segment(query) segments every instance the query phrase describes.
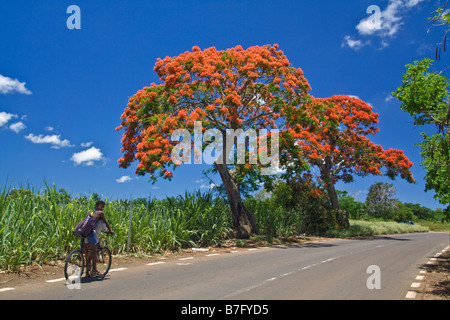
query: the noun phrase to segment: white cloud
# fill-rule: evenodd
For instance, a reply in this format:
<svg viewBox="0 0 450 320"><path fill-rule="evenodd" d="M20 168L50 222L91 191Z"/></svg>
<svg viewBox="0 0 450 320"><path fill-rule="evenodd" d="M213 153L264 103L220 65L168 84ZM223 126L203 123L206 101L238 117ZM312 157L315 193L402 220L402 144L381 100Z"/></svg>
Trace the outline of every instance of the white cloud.
<svg viewBox="0 0 450 320"><path fill-rule="evenodd" d="M62 140L61 141L60 135L50 135L42 136L44 135L35 136L34 134L30 133L29 135L25 136L26 139L34 143L39 144L52 144L51 148L58 149L64 147L72 147L72 145L70 145L70 141L66 139Z"/></svg>
<svg viewBox="0 0 450 320"><path fill-rule="evenodd" d="M94 143L92 142L84 142L86 143L81 143L81 146L84 147L89 147Z"/></svg>
<svg viewBox="0 0 450 320"><path fill-rule="evenodd" d="M353 39L350 35L346 35L344 38L341 46L343 47L347 46L352 49L357 50L371 43L369 42L371 41L362 42L361 40L357 40Z"/></svg>
<svg viewBox="0 0 450 320"><path fill-rule="evenodd" d="M368 16L363 19L357 24L356 29L361 36L376 36L382 39L380 49L387 47L389 45L388 40L398 33L403 23L403 18L407 11L416 6L424 0L389 0L388 4L384 10L380 10L378 6L372 6L379 9L371 12L372 8L368 10ZM364 42L358 39L353 39L348 35L344 37L342 46L348 45L347 46L352 49L357 50L371 42L368 41Z"/></svg>
<svg viewBox="0 0 450 320"><path fill-rule="evenodd" d="M385 98L385 102L387 102L387 103L395 99L392 95L393 94L387 94Z"/></svg>
<svg viewBox="0 0 450 320"><path fill-rule="evenodd" d="M26 128L25 124L24 123L20 121L21 122L17 122L10 125L9 128L16 133L18 133Z"/></svg>
<svg viewBox="0 0 450 320"><path fill-rule="evenodd" d="M212 183L208 184L210 185L202 184L201 185L199 188L202 189L212 189L217 186L216 184Z"/></svg>
<svg viewBox="0 0 450 320"><path fill-rule="evenodd" d="M212 189L217 186L216 184L212 182L209 184L204 183L204 179L203 178L195 180L196 185L197 184L200 184L199 188L202 189Z"/></svg>
<svg viewBox="0 0 450 320"><path fill-rule="evenodd" d="M6 126L11 119L17 119L18 115L5 112L0 112L0 127ZM27 127L25 125L22 121L19 121L8 126L8 128L16 133L18 133ZM21 119L27 118L26 117L26 116L22 116Z"/></svg>
<svg viewBox="0 0 450 320"><path fill-rule="evenodd" d="M54 131L54 128L50 126L48 126L44 128L45 131L49 131L50 132Z"/></svg>
<svg viewBox="0 0 450 320"><path fill-rule="evenodd" d="M93 147L91 147L91 148L72 155L71 159L76 165L80 165L90 166L94 165L94 162L97 161L105 160L102 153L101 153L100 149Z"/></svg>
<svg viewBox="0 0 450 320"><path fill-rule="evenodd" d="M401 12L405 7L408 8L418 4L418 0L414 5L408 4L412 1L402 0L390 0L387 7L384 11L380 11L379 16L379 20L372 15L360 21L356 28L361 35L367 35L378 34L381 36L392 36L397 33L402 23L403 25L401 16L399 16Z"/></svg>
<svg viewBox="0 0 450 320"><path fill-rule="evenodd" d="M19 116L5 112L0 112L0 127L1 127L7 124L9 121L10 120L14 118L16 118Z"/></svg>
<svg viewBox="0 0 450 320"><path fill-rule="evenodd" d="M117 179L116 180L117 183L123 183L133 180L130 176L122 176L121 178Z"/></svg>
<svg viewBox="0 0 450 320"><path fill-rule="evenodd" d="M28 95L32 94L25 86L26 82L20 82L20 81L16 79L12 79L8 77L4 76L0 74L0 93L3 94L13 93L15 92Z"/></svg>

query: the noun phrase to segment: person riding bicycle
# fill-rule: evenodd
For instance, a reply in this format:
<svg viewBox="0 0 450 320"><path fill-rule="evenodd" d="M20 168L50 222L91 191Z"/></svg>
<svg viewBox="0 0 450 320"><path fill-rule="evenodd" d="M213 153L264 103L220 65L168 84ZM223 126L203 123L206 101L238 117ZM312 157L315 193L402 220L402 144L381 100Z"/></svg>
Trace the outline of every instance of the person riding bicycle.
<svg viewBox="0 0 450 320"><path fill-rule="evenodd" d="M95 205L95 211L91 212L92 217L93 217L97 220L96 224L94 228L87 237L87 243L86 245L88 250L87 265L92 258L92 271L90 274L91 276L95 276L99 274L97 267L97 248L99 241L99 235L101 231L105 231L106 228L110 234L114 234L107 221L105 218L103 211L104 210L105 202L101 201L97 201Z"/></svg>

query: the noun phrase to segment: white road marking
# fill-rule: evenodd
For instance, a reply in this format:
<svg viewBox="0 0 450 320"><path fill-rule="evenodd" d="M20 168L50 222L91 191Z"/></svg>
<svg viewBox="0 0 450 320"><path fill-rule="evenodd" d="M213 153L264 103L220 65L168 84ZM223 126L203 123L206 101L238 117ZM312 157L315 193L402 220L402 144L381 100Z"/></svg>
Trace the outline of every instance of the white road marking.
<svg viewBox="0 0 450 320"><path fill-rule="evenodd" d="M410 299L415 299L416 297L416 292L412 291L408 291L405 297L405 298Z"/></svg>
<svg viewBox="0 0 450 320"><path fill-rule="evenodd" d="M180 258L179 260L189 260L194 258L192 257L188 257L184 258Z"/></svg>
<svg viewBox="0 0 450 320"><path fill-rule="evenodd" d="M413 288L417 288L420 287L421 283L420 283L415 282L411 284L412 289Z"/></svg>
<svg viewBox="0 0 450 320"><path fill-rule="evenodd" d="M63 278L57 278L59 279L47 280L44 282L51 283L57 282L61 281L65 281L67 279Z"/></svg>
<svg viewBox="0 0 450 320"><path fill-rule="evenodd" d="M14 290L16 289L14 288L6 287L8 288L4 288L0 289L0 292L4 292Z"/></svg>
<svg viewBox="0 0 450 320"><path fill-rule="evenodd" d="M166 263L164 262L161 261L161 262L148 263L147 265L150 266L162 264Z"/></svg>
<svg viewBox="0 0 450 320"><path fill-rule="evenodd" d="M236 291L230 294L225 296L225 298L228 298L251 290L259 287L263 285L267 282L273 281L278 279L284 277L294 274L295 272L305 270L312 267L331 261L340 257L333 257L328 259L327 259L315 264L312 264L299 269L295 271L288 272L281 275L277 276L267 279L262 282Z"/></svg>
<svg viewBox="0 0 450 320"><path fill-rule="evenodd" d="M122 271L128 269L126 268L118 268L114 269L110 269L109 272Z"/></svg>

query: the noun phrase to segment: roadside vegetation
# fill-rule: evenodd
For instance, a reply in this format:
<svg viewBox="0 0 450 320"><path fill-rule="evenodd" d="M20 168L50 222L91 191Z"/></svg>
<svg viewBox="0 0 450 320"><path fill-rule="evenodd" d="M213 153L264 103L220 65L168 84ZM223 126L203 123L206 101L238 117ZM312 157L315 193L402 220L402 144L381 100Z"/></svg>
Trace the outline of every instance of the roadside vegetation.
<svg viewBox="0 0 450 320"><path fill-rule="evenodd" d="M271 192L262 191L245 199L246 206L254 212L257 219L259 233L256 237L268 239L273 242L291 237L306 236L349 237L412 232L443 231L450 231L450 224L441 222L443 215L441 210L432 210L416 204L404 204L397 201L387 201L389 208L381 206L374 211L370 210L370 203L357 201L345 193L340 192L339 200L342 208L340 212L333 211L325 198L319 197L310 191L315 189L300 183L290 185L280 181ZM16 189L4 187L0 194L0 270L16 271L23 265L38 264L65 258L66 254L79 245L79 241L72 233L75 227L100 198L98 194L73 197L63 189L47 186L44 190L36 191L32 187ZM226 241L230 241L230 232L233 228L228 204L219 189L206 193L196 192L163 199L140 198L133 200L130 245L129 252L141 254L153 254L193 247L220 246ZM105 215L115 233L113 237L108 238L108 244L112 249L114 254L126 254L127 248L130 207L130 200L106 200ZM339 221L348 212L350 223L349 228L342 228ZM404 220L414 221L414 225L397 222Z"/></svg>

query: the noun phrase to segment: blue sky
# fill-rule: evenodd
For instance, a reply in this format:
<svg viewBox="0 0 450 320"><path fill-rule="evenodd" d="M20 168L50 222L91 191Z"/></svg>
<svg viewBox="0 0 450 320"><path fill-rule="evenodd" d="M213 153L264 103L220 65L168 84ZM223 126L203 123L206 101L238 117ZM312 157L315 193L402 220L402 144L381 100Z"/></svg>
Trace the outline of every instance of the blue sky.
<svg viewBox="0 0 450 320"><path fill-rule="evenodd" d="M221 51L239 45L243 47L278 43L294 67L301 67L312 88L311 94L317 97L327 97L337 94L354 95L371 104L380 115L380 131L372 140L384 147L402 149L414 164L412 171L418 183L412 185L399 179L393 183L397 190L397 198L404 202L420 203L431 208L441 207L430 192L425 193L419 150L413 145L420 140L420 128L414 128L410 116L399 109L400 103L389 96L399 86L407 64L426 57L434 58L436 43L442 41L443 31L435 27L428 33L430 13L436 9L435 1L421 0L279 1L155 1L151 0L115 1L50 0L28 1L17 0L0 2L0 186L21 187L31 184L37 191L44 186L44 180L58 188L63 188L74 196L95 192L110 199L137 197L165 197L199 189L207 190L209 183L202 175L203 165L185 165L175 170L173 182L159 181L153 186L146 177L135 177L133 166L125 170L118 167L117 160L122 156L120 142L123 131L115 132L129 97L141 88L159 80L153 70L156 59L180 54L196 46L203 48L214 46ZM366 177L348 185L340 184L338 188L347 190L361 200L365 199L370 184L377 181L390 182L384 177ZM71 15L66 9L72 4L80 8L80 29L69 29L66 22ZM380 24L375 26L367 19L374 16L366 11L372 4L380 9ZM435 67L440 70L448 66L449 56L448 52Z"/></svg>

